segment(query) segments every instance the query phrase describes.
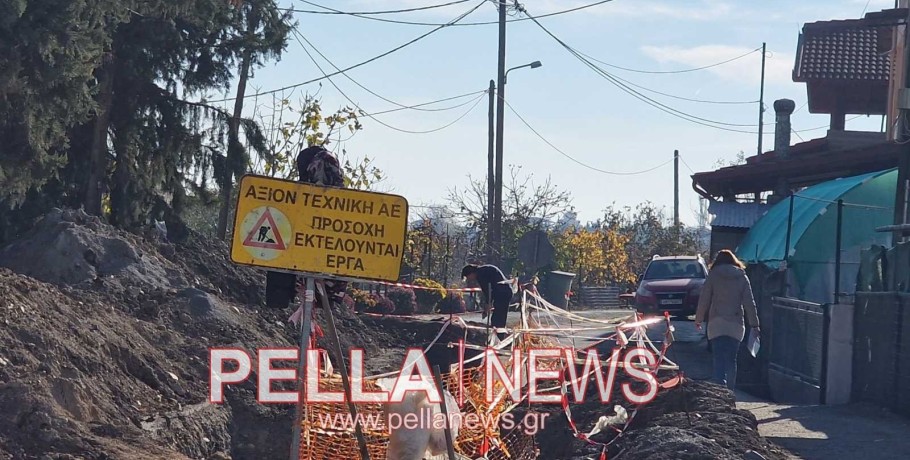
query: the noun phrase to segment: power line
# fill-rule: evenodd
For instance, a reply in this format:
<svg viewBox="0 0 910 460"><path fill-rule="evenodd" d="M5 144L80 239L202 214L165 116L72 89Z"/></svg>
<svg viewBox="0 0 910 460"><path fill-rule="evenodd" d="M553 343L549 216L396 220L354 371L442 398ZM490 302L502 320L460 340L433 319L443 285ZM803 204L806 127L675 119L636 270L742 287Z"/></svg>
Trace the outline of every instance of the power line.
<svg viewBox="0 0 910 460"><path fill-rule="evenodd" d="M800 130L794 130L793 132L797 133L801 133L815 131L823 129L829 129L831 125L825 125L821 126L818 126L818 127ZM846 119L847 122L857 119L862 117L864 115L856 115L856 116ZM765 133L768 134L775 134L772 132L770 133Z"/></svg>
<svg viewBox="0 0 910 460"><path fill-rule="evenodd" d="M472 92L428 102L386 110L383 111L373 112L372 115L380 115L404 110L413 109L418 110L419 107L436 104L442 102L446 102L452 100L480 94L486 94L488 90L480 90L478 91ZM474 102L474 98L465 102L450 106L434 109L424 109L438 112L452 110L459 108Z"/></svg>
<svg viewBox="0 0 910 460"><path fill-rule="evenodd" d="M470 114L483 98L483 93L473 100L474 104L466 111L454 120L440 127L423 131L416 131L399 128L384 122L363 109L346 94L321 67L318 62L301 40L305 41L311 47L318 52L314 46L296 29L291 30L300 45L319 71L324 74L331 85L347 100L359 110L367 117L388 128L396 131L408 134L427 134L437 132L447 128L457 123ZM333 63L326 58L330 65L337 68Z"/></svg>
<svg viewBox="0 0 910 460"><path fill-rule="evenodd" d="M887 211L893 211L893 208L871 205L866 205L858 203L854 203L844 202L843 205L847 207L851 207L867 209L871 209ZM831 204L836 204L839 202L836 200L832 200L802 195L798 193L793 194L794 197L808 200L813 201Z"/></svg>
<svg viewBox="0 0 910 460"><path fill-rule="evenodd" d="M565 157L579 165L594 171L609 175L627 176L638 175L653 171L662 167L673 161L672 158L654 167L639 171L631 172L621 172L609 171L598 168L582 162L557 147L541 134L514 109L509 102L504 100L505 104L516 117L530 130L540 139L556 151Z"/></svg>
<svg viewBox="0 0 910 460"><path fill-rule="evenodd" d="M487 90L481 90L473 92L426 102L409 106L397 108L376 112L372 112L371 115L379 115L396 112L423 106L431 105L439 103L481 94L486 94ZM457 109L476 102L476 98L458 104L437 109L434 110L438 111L444 111ZM269 132L276 132L282 129L281 127L276 127L265 131ZM353 137L353 135L347 139L348 140Z"/></svg>
<svg viewBox="0 0 910 460"><path fill-rule="evenodd" d="M311 42L302 34L296 29L292 29L296 36L297 41L306 52L306 47L299 41L302 39L321 57L344 76L356 85L370 94L386 102L390 103L399 107L399 109L394 109L381 112L377 112L373 114L388 113L395 111L409 109L420 111L433 112L450 110L455 108L459 108L474 101L472 100L454 106L443 108L422 108L422 106L431 104L421 104L409 106L397 102L381 95L368 88L360 83L336 65ZM481 90L464 95L438 101L436 102L441 102L470 95L476 95L482 93L486 93L486 90Z"/></svg>
<svg viewBox="0 0 910 460"><path fill-rule="evenodd" d="M748 124L739 124L729 123L708 119L690 114L676 109L646 96L628 86L611 74L591 62L579 54L571 47L551 32L522 7L522 12L547 34L579 60L593 70L599 75L628 94L664 112L687 121L697 124L721 130L751 134L756 134L757 132L741 129L738 127L755 127L758 125Z"/></svg>
<svg viewBox="0 0 910 460"><path fill-rule="evenodd" d="M326 7L304 0L299 0L302 2L318 8L322 8L327 9L322 11L310 10L297 10L297 12L312 14L337 15L378 15L404 13L415 12L441 8L468 2L472 0L456 0L445 3L426 6L392 10L369 11L353 12L346 12L334 10L330 10Z"/></svg>
<svg viewBox="0 0 910 460"><path fill-rule="evenodd" d="M442 29L457 23L481 7L487 0L483 0L475 6L448 23L442 24L435 28L401 45L374 57L333 73L325 75L299 83L272 90L246 95L243 98L248 98L277 93L312 83L338 75L370 63L389 55L417 42ZM236 100L234 97L216 100L206 101L210 103L224 102Z"/></svg>
<svg viewBox="0 0 910 460"><path fill-rule="evenodd" d="M696 173L693 169L686 161L682 155L679 155L680 160L681 160L686 167L692 174L696 174Z"/></svg>
<svg viewBox="0 0 910 460"><path fill-rule="evenodd" d="M576 51L583 56L591 60L609 67L630 72L646 74L678 74L694 72L708 69L720 66L749 56L761 50L761 46L760 47L741 55L716 63L695 68L679 70L665 71L654 71L629 68L608 63L593 57L580 51Z"/></svg>
<svg viewBox="0 0 910 460"><path fill-rule="evenodd" d="M648 88L617 76L613 74L613 77L631 86L650 92L667 97L680 100L698 103L728 105L739 105L756 104L760 102L758 100L746 101L719 101L688 98L666 93Z"/></svg>
<svg viewBox="0 0 910 460"><path fill-rule="evenodd" d="M362 14L342 11L305 0L299 0L312 6L326 10L325 12L341 15L346 15L363 19L398 24L421 26L440 26L444 24L430 22L410 21L389 19ZM614 1L612 0L602 0L572 8L551 13L544 14L538 17L543 18L561 15L587 9ZM478 26L498 24L498 21L483 21L481 22L470 22L451 24L453 26ZM515 18L507 20L507 22L519 22L528 20L530 18ZM290 8L288 11L306 13L313 13L308 10L301 10Z"/></svg>

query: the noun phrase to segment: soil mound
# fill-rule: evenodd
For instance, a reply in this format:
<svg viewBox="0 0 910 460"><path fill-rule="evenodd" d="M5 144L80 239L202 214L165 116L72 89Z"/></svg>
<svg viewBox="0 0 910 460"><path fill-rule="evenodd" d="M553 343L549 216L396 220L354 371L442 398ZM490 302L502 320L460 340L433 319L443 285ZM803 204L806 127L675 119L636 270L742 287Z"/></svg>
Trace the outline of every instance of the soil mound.
<svg viewBox="0 0 910 460"><path fill-rule="evenodd" d="M258 404L256 396L256 366L245 384L226 387L224 405L208 404L209 375L208 350L212 347L236 347L252 352L261 347L287 347L296 345L297 329L286 321L293 311L263 309L264 273L230 263L227 245L190 232L175 244L158 235L142 236L120 231L78 211L56 210L43 218L27 236L0 251L0 278L0 440L0 459L9 458L196 458L285 458L290 444L293 406ZM395 332L394 319L375 318L364 321L352 312L341 309L335 315L343 347L362 347L370 357L368 372L384 372L400 366L404 349L438 332L439 322L408 322L404 329L418 331L401 338ZM318 322L324 325L324 315L319 311Z"/></svg>
<svg viewBox="0 0 910 460"><path fill-rule="evenodd" d="M87 215L82 210L65 210L55 209L39 221L27 237L12 244L0 251L0 264L18 273L51 283L79 286L97 280L106 279L130 285L141 285L151 288L180 286L188 284L175 265L170 263L155 251L144 251L137 237L120 232L104 224L96 217Z"/></svg>
<svg viewBox="0 0 910 460"><path fill-rule="evenodd" d="M757 432L757 421L751 413L736 409L732 392L719 385L686 379L681 385L673 389L661 391L652 402L640 408L627 431L618 436L609 430L592 438L596 442L606 443L612 441L607 458L642 458L662 460L691 459L786 459L791 458L786 451L762 438ZM601 447L588 444L573 437L561 410L554 410L543 432L537 436L542 458L582 460L599 458ZM602 405L596 396L584 403L571 406L573 419L582 432L592 429L599 417L613 415L612 405ZM617 392L613 401L623 401Z"/></svg>

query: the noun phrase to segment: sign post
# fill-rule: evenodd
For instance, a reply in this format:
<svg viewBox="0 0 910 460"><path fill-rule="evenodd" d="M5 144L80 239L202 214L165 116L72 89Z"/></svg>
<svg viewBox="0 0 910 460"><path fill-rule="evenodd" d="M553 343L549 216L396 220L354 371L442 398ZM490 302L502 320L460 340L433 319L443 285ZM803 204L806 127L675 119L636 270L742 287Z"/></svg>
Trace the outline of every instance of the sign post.
<svg viewBox="0 0 910 460"><path fill-rule="evenodd" d="M398 282L407 229L408 202L401 196L322 186L252 175L241 178L231 248L231 259L234 263L299 274L307 278L302 300L303 312L298 365L298 392L301 396L297 409L297 421L293 433L292 460L299 458L305 400L302 394L315 293L315 278L326 278ZM329 327L337 353L345 366L327 295L322 289L323 308L328 308ZM369 460L369 453L359 423L355 430L363 460ZM350 384L344 371L342 377L346 395L350 397ZM352 416L356 421L356 408L349 404Z"/></svg>
<svg viewBox="0 0 910 460"><path fill-rule="evenodd" d="M296 422L292 434L292 445L289 460L299 460L302 426L304 415L303 405L305 401L304 396L306 364L306 354L310 340L312 312L315 298L315 291L314 280L307 277L304 289L297 289L301 296L303 308L303 315L301 322L298 362L298 373L296 381L297 387L297 394L300 399L296 408L295 417Z"/></svg>

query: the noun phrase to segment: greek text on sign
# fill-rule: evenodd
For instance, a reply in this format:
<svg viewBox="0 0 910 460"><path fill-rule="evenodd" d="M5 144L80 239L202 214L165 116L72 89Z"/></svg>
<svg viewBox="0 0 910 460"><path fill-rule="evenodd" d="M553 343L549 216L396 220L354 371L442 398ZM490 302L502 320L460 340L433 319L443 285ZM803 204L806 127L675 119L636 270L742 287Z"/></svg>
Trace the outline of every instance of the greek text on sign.
<svg viewBox="0 0 910 460"><path fill-rule="evenodd" d="M408 203L402 196L327 187L251 175L241 178L231 253L232 262L274 269L373 280L398 281L407 225Z"/></svg>

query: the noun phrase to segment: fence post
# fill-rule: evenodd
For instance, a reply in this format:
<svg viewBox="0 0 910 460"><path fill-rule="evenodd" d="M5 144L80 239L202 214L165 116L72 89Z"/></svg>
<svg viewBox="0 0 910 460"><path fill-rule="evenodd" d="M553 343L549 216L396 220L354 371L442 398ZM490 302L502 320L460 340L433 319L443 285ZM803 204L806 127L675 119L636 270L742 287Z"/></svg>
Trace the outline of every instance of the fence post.
<svg viewBox="0 0 910 460"><path fill-rule="evenodd" d="M831 304L822 304L821 307L823 316L822 335L821 360L820 391L820 404L825 405L827 402L828 378L829 356L829 350L831 315Z"/></svg>
<svg viewBox="0 0 910 460"><path fill-rule="evenodd" d="M838 199L837 204L837 218L836 241L835 267L834 294L834 303L838 303L840 295L841 254L842 250L842 228L843 208L844 206L843 199Z"/></svg>
<svg viewBox="0 0 910 460"><path fill-rule="evenodd" d="M789 210L787 228L785 247L783 257L783 261L788 261L790 249L791 239L792 225L794 205L794 195L791 193L789 201Z"/></svg>
<svg viewBox="0 0 910 460"><path fill-rule="evenodd" d="M894 392L896 401L894 406L898 408L902 407L902 401L904 397L901 393L901 373L900 362L903 338L902 334L904 314L904 299L897 293L896 298L897 304L896 339L894 344L893 375Z"/></svg>

